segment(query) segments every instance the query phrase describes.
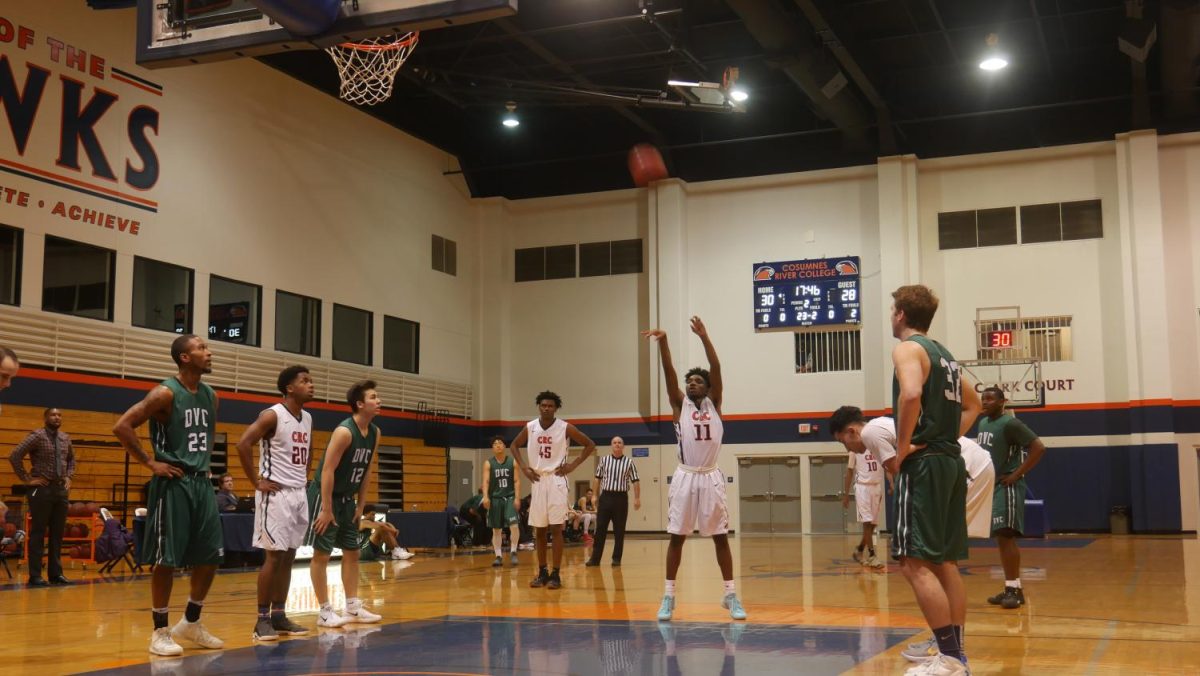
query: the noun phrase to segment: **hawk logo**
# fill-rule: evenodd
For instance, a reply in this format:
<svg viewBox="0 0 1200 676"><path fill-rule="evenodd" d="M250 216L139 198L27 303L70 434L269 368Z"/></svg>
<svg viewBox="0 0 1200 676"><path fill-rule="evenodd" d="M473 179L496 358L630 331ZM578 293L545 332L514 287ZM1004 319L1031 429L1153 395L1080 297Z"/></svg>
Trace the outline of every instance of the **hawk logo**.
<svg viewBox="0 0 1200 676"><path fill-rule="evenodd" d="M776 271L770 266L764 265L755 269L753 277L754 281L765 281L773 279L776 273Z"/></svg>
<svg viewBox="0 0 1200 676"><path fill-rule="evenodd" d="M841 275L855 275L859 274L858 266L852 261L848 260L841 260L835 266L835 270Z"/></svg>

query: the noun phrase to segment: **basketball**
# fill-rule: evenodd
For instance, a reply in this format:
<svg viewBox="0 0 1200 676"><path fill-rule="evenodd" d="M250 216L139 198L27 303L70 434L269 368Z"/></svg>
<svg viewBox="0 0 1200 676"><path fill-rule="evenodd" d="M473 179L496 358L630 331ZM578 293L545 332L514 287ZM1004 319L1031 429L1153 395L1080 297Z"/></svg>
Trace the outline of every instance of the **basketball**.
<svg viewBox="0 0 1200 676"><path fill-rule="evenodd" d="M72 546L70 549L70 557L75 559L82 558L82 552L81 547L77 546Z"/></svg>
<svg viewBox="0 0 1200 676"><path fill-rule="evenodd" d="M645 187L653 182L665 179L669 176L663 157L657 148L647 143L636 144L629 152L628 157L629 171L636 187Z"/></svg>
<svg viewBox="0 0 1200 676"><path fill-rule="evenodd" d="M89 515L98 513L100 510L100 506L98 502L86 502L84 514Z"/></svg>
<svg viewBox="0 0 1200 676"><path fill-rule="evenodd" d="M79 516L85 513L84 508L85 503L79 502L73 502L69 505L67 515L70 516Z"/></svg>
<svg viewBox="0 0 1200 676"><path fill-rule="evenodd" d="M78 538L82 537L79 526L74 524L71 525L66 528L66 537L71 538Z"/></svg>
<svg viewBox="0 0 1200 676"><path fill-rule="evenodd" d="M85 538L89 537L90 531L90 527L86 524L79 524L78 526L80 533L79 537Z"/></svg>

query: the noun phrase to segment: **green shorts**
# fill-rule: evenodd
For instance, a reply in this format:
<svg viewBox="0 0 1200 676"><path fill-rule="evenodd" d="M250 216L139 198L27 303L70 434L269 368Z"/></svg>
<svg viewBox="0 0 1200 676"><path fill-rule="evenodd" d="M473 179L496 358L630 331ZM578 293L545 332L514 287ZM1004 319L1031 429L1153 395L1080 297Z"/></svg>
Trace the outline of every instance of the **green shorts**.
<svg viewBox="0 0 1200 676"><path fill-rule="evenodd" d="M223 561L223 530L212 485L206 473L191 473L175 479L153 476L150 481L148 495L148 512L145 531L138 554L141 563L174 568L183 566L218 565Z"/></svg>
<svg viewBox="0 0 1200 676"><path fill-rule="evenodd" d="M359 549L361 545L358 522L355 518L357 506L354 496L333 494L332 499L332 507L334 522L321 534L315 533L315 524L322 508L319 484L314 482L308 489L308 501L310 520L304 543L321 552L330 553L335 548L340 548L345 552Z"/></svg>
<svg viewBox="0 0 1200 676"><path fill-rule="evenodd" d="M382 547L370 541L370 531L361 533L362 543L359 548L360 556L359 554L360 561L368 562L378 560L383 556Z"/></svg>
<svg viewBox="0 0 1200 676"><path fill-rule="evenodd" d="M519 520L514 498L490 498L490 507L487 511L487 525L493 529L502 529L518 523Z"/></svg>
<svg viewBox="0 0 1200 676"><path fill-rule="evenodd" d="M966 514L966 469L961 455L926 451L905 460L898 473L894 490L897 518L896 531L892 539L892 557L899 559L910 557L938 564L966 560L968 556Z"/></svg>
<svg viewBox="0 0 1200 676"><path fill-rule="evenodd" d="M1006 486L997 481L994 489L991 528L991 533L994 537L998 531L1009 529L1022 536L1024 528L1024 521L1026 482L1022 479L1010 486Z"/></svg>

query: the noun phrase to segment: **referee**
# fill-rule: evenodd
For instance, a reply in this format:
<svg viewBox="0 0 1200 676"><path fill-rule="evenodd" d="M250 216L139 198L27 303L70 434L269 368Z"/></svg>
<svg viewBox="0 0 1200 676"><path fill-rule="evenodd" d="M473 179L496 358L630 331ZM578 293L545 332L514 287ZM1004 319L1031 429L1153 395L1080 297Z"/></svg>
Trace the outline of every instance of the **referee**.
<svg viewBox="0 0 1200 676"><path fill-rule="evenodd" d="M638 474L631 458L624 456L624 440L615 436L611 442L612 455L601 458L598 463L592 485L600 493L596 531L592 554L585 566L598 566L603 555L608 527L612 521L615 538L615 543L612 558L612 566L619 566L622 558L625 529L628 513L628 492L631 481L634 489L634 509L640 509L640 486Z"/></svg>

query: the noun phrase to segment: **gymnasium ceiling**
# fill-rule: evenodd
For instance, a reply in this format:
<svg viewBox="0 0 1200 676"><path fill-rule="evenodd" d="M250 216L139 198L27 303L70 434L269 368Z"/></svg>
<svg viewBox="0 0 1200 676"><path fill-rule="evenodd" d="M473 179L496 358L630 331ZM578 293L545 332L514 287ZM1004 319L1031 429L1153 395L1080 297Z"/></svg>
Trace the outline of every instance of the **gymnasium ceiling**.
<svg viewBox="0 0 1200 676"><path fill-rule="evenodd" d="M517 17L427 32L398 78L392 100L363 110L458 157L473 196L518 198L630 188L625 153L637 142L651 142L662 149L672 176L698 181L870 164L879 156L906 153L927 158L1105 140L1130 129L1155 127L1162 133L1199 129L1200 0L1146 0L1145 15L1157 26L1157 42L1142 65L1118 49L1118 36L1127 30L1131 44L1143 43L1147 31L1128 21L1124 0L520 0ZM637 96L668 90L667 79L719 81L727 66L736 66L750 95L744 114L632 105ZM336 97L338 82L333 65L324 53L312 51L263 56L264 62ZM1011 65L991 74L977 67L992 33ZM522 124L513 131L498 124L507 101L515 101ZM588 91L618 95L608 100L581 93ZM839 72L847 83L838 92Z"/></svg>

